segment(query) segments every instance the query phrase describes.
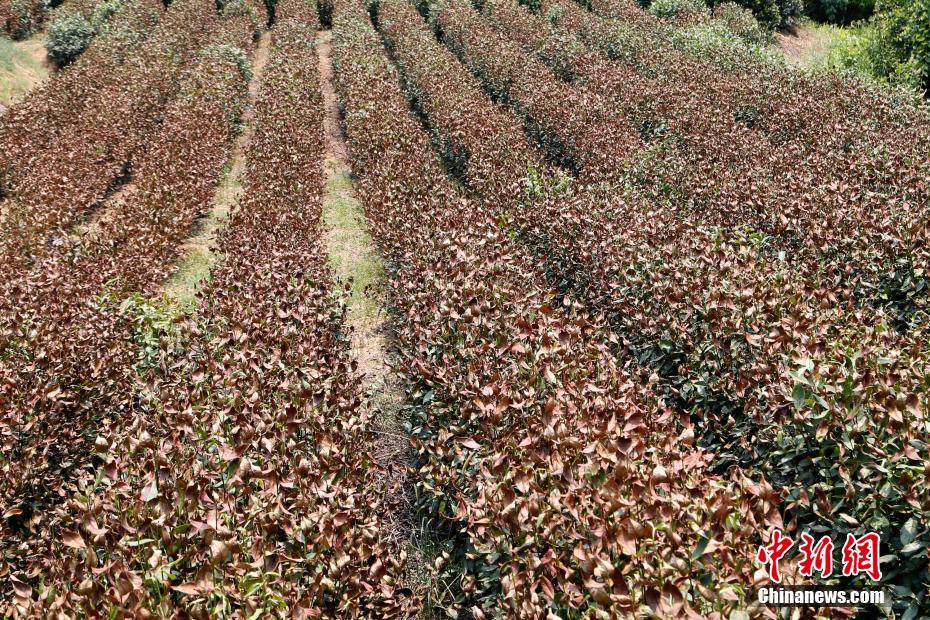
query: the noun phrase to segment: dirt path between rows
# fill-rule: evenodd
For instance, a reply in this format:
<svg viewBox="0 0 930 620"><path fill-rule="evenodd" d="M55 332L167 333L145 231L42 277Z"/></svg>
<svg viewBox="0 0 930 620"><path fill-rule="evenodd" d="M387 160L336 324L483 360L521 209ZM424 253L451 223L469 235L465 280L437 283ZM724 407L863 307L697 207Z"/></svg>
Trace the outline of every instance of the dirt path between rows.
<svg viewBox="0 0 930 620"><path fill-rule="evenodd" d="M181 250L183 258L178 264L178 269L165 284L162 291L167 296L185 307L195 303L196 293L204 279L209 277L210 272L220 257L214 249L218 236L239 204L243 191L242 183L246 165L246 156L253 132L254 109L261 85L261 77L269 58L271 45L271 30L264 30L260 36L252 63L252 75L248 88L248 102L240 121L243 129L234 142L229 163L218 185L213 207L209 213L196 224L193 234L183 243Z"/></svg>
<svg viewBox="0 0 930 620"><path fill-rule="evenodd" d="M800 25L783 32L778 32L775 36L777 44L781 48L789 62L797 66L808 66L824 56L828 50L830 41L829 37L808 26Z"/></svg>
<svg viewBox="0 0 930 620"><path fill-rule="evenodd" d="M352 352L362 374L367 406L374 416L372 454L380 473L377 485L384 498L392 531L386 534L399 553L407 553L406 585L422 597L428 587L428 578L422 551L415 542L417 530L416 513L413 503L412 448L404 424L404 396L399 377L391 370L392 336L390 323L384 309L384 271L378 252L366 229L363 207L355 195L348 159L348 151L334 89L330 31L319 31L317 41L322 91L326 112L324 127L326 144L325 163L327 180L323 200L323 216L326 229L325 239L331 263L338 282L350 284L347 321L352 333Z"/></svg>

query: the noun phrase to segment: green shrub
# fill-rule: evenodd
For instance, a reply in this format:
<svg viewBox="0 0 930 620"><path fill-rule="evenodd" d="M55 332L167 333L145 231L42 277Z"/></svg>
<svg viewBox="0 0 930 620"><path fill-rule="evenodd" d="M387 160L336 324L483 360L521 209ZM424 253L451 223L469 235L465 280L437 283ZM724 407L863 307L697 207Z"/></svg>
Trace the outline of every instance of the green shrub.
<svg viewBox="0 0 930 620"><path fill-rule="evenodd" d="M873 14L875 6L875 0L808 0L805 5L805 13L817 21L841 24L847 24L868 18Z"/></svg>
<svg viewBox="0 0 930 620"><path fill-rule="evenodd" d="M874 73L894 83L909 85L926 92L930 87L930 4L923 0L879 0L870 28L867 47L868 59Z"/></svg>
<svg viewBox="0 0 930 620"><path fill-rule="evenodd" d="M763 28L770 30L787 27L795 23L798 17L802 16L804 9L803 0L733 0L737 4L750 10ZM718 2L710 0L709 4L713 7L717 6Z"/></svg>
<svg viewBox="0 0 930 620"><path fill-rule="evenodd" d="M333 4L333 0L318 0L317 5L317 9L321 26L324 30L332 28Z"/></svg>
<svg viewBox="0 0 930 620"><path fill-rule="evenodd" d="M762 66L783 62L782 53L769 44L771 32L757 24L754 33L751 28L744 32L736 32L725 19L715 18L702 23L698 23L675 29L671 39L674 46L696 56L703 57L716 66L728 71L738 70L750 63Z"/></svg>
<svg viewBox="0 0 930 620"><path fill-rule="evenodd" d="M703 0L654 0L648 10L658 17L668 19L673 19L690 15L703 15L709 17L709 11L707 6Z"/></svg>
<svg viewBox="0 0 930 620"><path fill-rule="evenodd" d="M731 33L749 43L754 44L763 44L768 42L770 38L769 32L762 28L750 10L739 5L734 2L725 2L715 7L713 14L714 18L724 25Z"/></svg>
<svg viewBox="0 0 930 620"><path fill-rule="evenodd" d="M136 369L141 375L157 370L163 361L167 348L164 344L178 342L182 337L180 321L184 308L174 304L167 299L149 299L139 293L133 293L122 301L118 308L121 316L133 325L131 341L136 347L137 357L135 364ZM113 303L115 296L112 292L106 292L98 302L105 304Z"/></svg>
<svg viewBox="0 0 930 620"><path fill-rule="evenodd" d="M838 29L841 36L831 47L827 62L828 67L856 73L863 77L901 87L899 93L927 93L930 88L930 6L923 0L878 0L875 13L870 20L855 27Z"/></svg>
<svg viewBox="0 0 930 620"><path fill-rule="evenodd" d="M123 0L103 0L95 6L90 19L91 25L98 31L123 5Z"/></svg>
<svg viewBox="0 0 930 620"><path fill-rule="evenodd" d="M850 72L868 80L873 80L875 77L868 59L869 34L871 30L866 24L862 26L842 28L823 26L820 28L828 28L831 39L828 52L824 60L824 64L827 68L835 71Z"/></svg>
<svg viewBox="0 0 930 620"><path fill-rule="evenodd" d="M777 4L779 12L779 22L778 27L783 28L793 25L797 22L798 18L804 14L804 0L777 0Z"/></svg>
<svg viewBox="0 0 930 620"><path fill-rule="evenodd" d="M95 34L95 30L92 24L80 13L73 11L64 11L57 14L49 26L46 41L47 56L60 66L66 65L73 61L87 48Z"/></svg>
<svg viewBox="0 0 930 620"><path fill-rule="evenodd" d="M770 29L777 28L781 22L781 14L777 0L740 0L739 4L751 10L761 24Z"/></svg>

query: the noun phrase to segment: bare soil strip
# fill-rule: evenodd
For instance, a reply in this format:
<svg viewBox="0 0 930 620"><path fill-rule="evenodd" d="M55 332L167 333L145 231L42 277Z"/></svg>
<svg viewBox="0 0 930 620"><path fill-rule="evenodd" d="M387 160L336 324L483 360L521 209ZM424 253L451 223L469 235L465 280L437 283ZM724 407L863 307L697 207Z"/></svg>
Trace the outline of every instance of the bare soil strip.
<svg viewBox="0 0 930 620"><path fill-rule="evenodd" d="M380 257L366 229L363 207L355 195L348 160L348 152L333 84L330 31L319 31L317 41L323 97L326 108L325 123L327 183L323 195L323 213L329 258L338 282L349 286L347 321L351 333L352 353L357 360L367 398L366 405L374 416L372 454L381 473L378 484L385 497L393 530L389 536L399 553L407 553L406 585L424 598L429 587L428 572L420 545L413 494L412 449L404 423L404 396L399 377L391 369L391 326L384 310L384 272Z"/></svg>
<svg viewBox="0 0 930 620"><path fill-rule="evenodd" d="M186 240L182 246L183 257L174 273L165 284L162 290L166 297L183 308L190 308L196 304L196 294L204 280L208 279L213 266L221 259L215 248L217 238L238 205L242 194L242 178L245 171L247 150L253 131L254 106L260 87L262 74L269 57L271 41L271 31L265 30L259 39L252 68L252 77L248 88L249 102L241 118L242 131L235 141L230 161L219 183L213 207L209 213L197 223L194 234Z"/></svg>

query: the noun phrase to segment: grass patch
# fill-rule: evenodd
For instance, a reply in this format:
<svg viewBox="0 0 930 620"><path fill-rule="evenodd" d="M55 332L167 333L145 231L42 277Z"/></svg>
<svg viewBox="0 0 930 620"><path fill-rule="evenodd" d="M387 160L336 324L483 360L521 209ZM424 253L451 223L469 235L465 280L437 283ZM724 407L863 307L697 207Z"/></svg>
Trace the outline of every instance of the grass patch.
<svg viewBox="0 0 930 620"><path fill-rule="evenodd" d="M870 62L867 49L869 45L870 29L868 25L856 25L845 27L817 24L816 28L827 41L825 52L820 56L816 58L812 67L845 72L850 72L870 81L877 80Z"/></svg>
<svg viewBox="0 0 930 620"><path fill-rule="evenodd" d="M13 41L6 37L0 35L0 104L7 105L46 79L49 73L45 52L44 42L42 36L36 36L24 41Z"/></svg>
<svg viewBox="0 0 930 620"><path fill-rule="evenodd" d="M223 170L216 194L214 205L209 214L198 222L193 236L187 239L182 247L184 257L178 264L176 270L164 285L163 292L166 297L182 308L189 310L194 308L197 303L196 295L204 282L209 281L212 269L221 257L215 246L218 234L225 226L232 211L237 204L242 190L239 171L228 164Z"/></svg>
<svg viewBox="0 0 930 620"><path fill-rule="evenodd" d="M864 60L864 48L867 43L867 27L860 25L842 26L819 23L804 17L792 31L777 34L778 42L789 60L799 66L814 69L851 71L864 77L870 76L870 71Z"/></svg>
<svg viewBox="0 0 930 620"><path fill-rule="evenodd" d="M209 280L211 269L217 259L209 248L198 248L178 264L177 270L170 278L165 288L165 297L185 310L192 310L196 305L196 294L202 283Z"/></svg>
<svg viewBox="0 0 930 620"><path fill-rule="evenodd" d="M859 80L884 93L899 102L919 103L922 91L919 85L919 77L911 71L916 65L909 63L898 64L898 70L888 68L886 51L882 46L882 34L873 21L859 21L847 26L818 23L805 18L793 33L780 33L776 35L778 44L789 63L808 71L819 73L826 73Z"/></svg>
<svg viewBox="0 0 930 620"><path fill-rule="evenodd" d="M324 191L323 218L329 240L329 258L337 280L352 283L348 303L350 312L360 320L369 320L378 315L379 305L376 296L366 295L365 291L370 288L377 289L384 280L383 268L363 222L363 207L353 194L351 176L344 170L336 170L329 178Z"/></svg>

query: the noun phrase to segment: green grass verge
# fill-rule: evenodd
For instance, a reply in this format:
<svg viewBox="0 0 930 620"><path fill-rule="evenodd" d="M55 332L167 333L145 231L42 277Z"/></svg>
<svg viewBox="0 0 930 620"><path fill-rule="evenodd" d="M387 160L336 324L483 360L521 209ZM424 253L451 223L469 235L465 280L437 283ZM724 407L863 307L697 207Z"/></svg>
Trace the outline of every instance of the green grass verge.
<svg viewBox="0 0 930 620"><path fill-rule="evenodd" d="M866 26L854 26L844 27L827 24L821 24L808 20L803 25L809 28L819 40L819 46L809 59L808 64L814 68L820 68L850 70L864 76L870 76L869 69L864 60L864 49L867 44L867 37Z"/></svg>
<svg viewBox="0 0 930 620"><path fill-rule="evenodd" d="M218 234L226 224L231 212L236 206L241 190L241 182L239 172L228 165L223 171L217 191L214 206L208 215L198 222L195 234L186 241L183 246L184 257L178 264L176 270L164 285L163 292L166 297L185 310L192 310L197 304L196 294L203 284L210 279L211 271L221 257L215 246Z"/></svg>
<svg viewBox="0 0 930 620"><path fill-rule="evenodd" d="M348 302L349 310L358 320L369 320L376 316L379 310L377 296L365 294L366 289L380 287L384 278L383 268L365 227L363 206L353 195L351 178L345 170L337 170L329 179L324 190L323 217L329 239L329 258L336 278L342 282L352 281Z"/></svg>
<svg viewBox="0 0 930 620"><path fill-rule="evenodd" d="M7 105L34 87L48 76L49 70L45 60L45 50L42 37L37 36L24 41L13 41L4 36L0 36L0 104Z"/></svg>

